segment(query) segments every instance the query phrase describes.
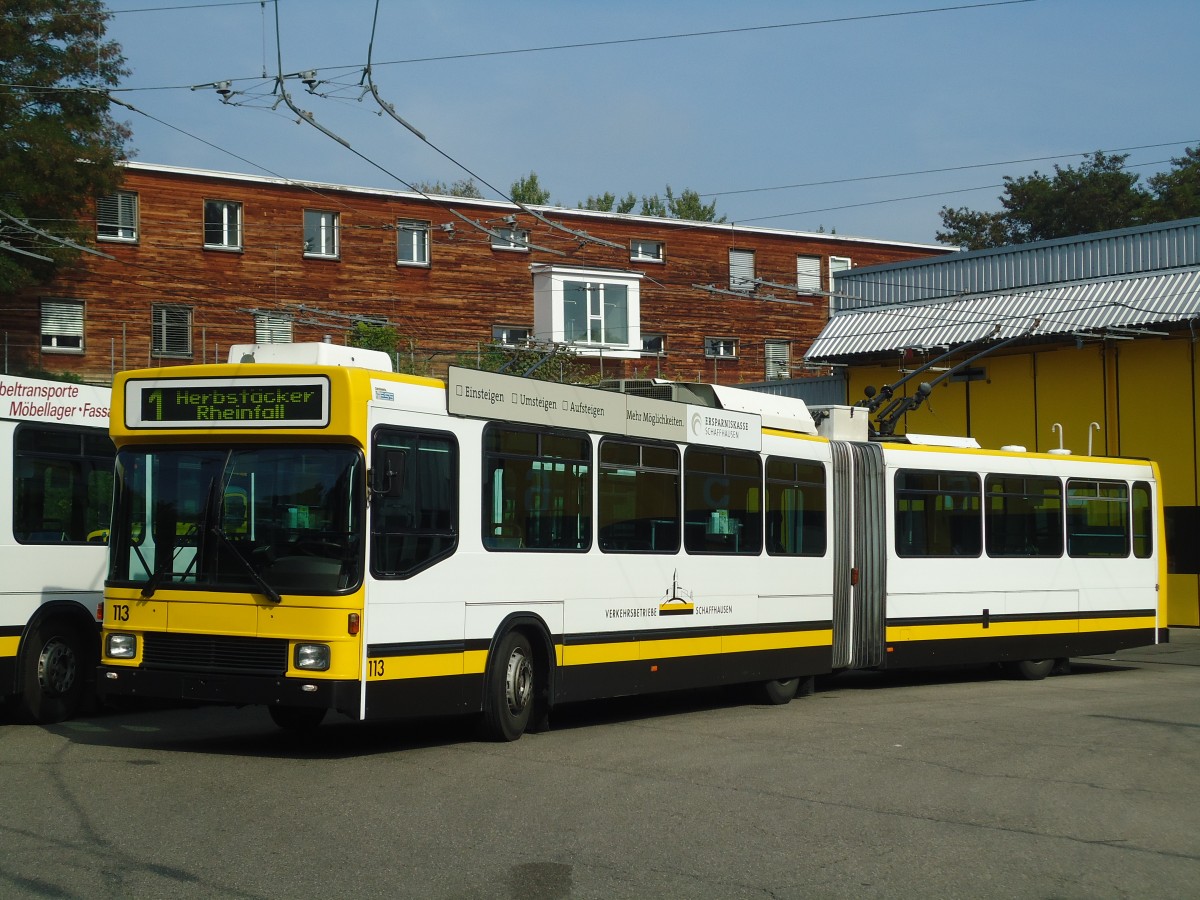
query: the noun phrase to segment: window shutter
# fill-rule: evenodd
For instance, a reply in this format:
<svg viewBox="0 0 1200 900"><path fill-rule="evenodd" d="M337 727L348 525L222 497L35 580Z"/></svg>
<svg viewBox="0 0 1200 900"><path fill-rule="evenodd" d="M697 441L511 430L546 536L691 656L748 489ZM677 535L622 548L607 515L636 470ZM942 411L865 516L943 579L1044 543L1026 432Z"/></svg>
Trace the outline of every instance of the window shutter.
<svg viewBox="0 0 1200 900"><path fill-rule="evenodd" d="M42 346L48 348L77 350L82 349L84 332L84 303L76 301L62 301L44 300L41 304L41 322Z"/></svg>
<svg viewBox="0 0 1200 900"><path fill-rule="evenodd" d="M293 339L292 320L288 318L260 314L255 317L255 343L291 343Z"/></svg>
<svg viewBox="0 0 1200 900"><path fill-rule="evenodd" d="M191 356L191 308L181 306L156 306L153 310L152 351L165 356Z"/></svg>
<svg viewBox="0 0 1200 900"><path fill-rule="evenodd" d="M137 208L137 194L129 192L118 192L97 198L97 211L98 236L126 240L136 240Z"/></svg>
<svg viewBox="0 0 1200 900"><path fill-rule="evenodd" d="M740 291L753 291L755 274L754 265L754 251L746 250L738 250L730 249L729 254L729 286L731 290Z"/></svg>
<svg viewBox="0 0 1200 900"><path fill-rule="evenodd" d="M766 341L764 345L765 351L765 376L767 380L784 379L789 378L790 344L786 341Z"/></svg>
<svg viewBox="0 0 1200 900"><path fill-rule="evenodd" d="M811 294L821 290L821 258L817 256L797 256L797 292L801 294Z"/></svg>

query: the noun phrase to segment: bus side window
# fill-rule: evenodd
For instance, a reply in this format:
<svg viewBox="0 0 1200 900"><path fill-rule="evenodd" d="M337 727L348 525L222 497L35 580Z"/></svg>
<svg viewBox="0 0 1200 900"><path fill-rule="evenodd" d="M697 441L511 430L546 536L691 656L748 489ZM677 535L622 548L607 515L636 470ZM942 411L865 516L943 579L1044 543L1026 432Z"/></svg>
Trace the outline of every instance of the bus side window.
<svg viewBox="0 0 1200 900"><path fill-rule="evenodd" d="M385 490L375 493L372 499L371 549L371 571L380 578L407 578L453 553L457 545L458 527L458 448L453 436L381 428L376 431L373 449L374 465L403 458L404 466L395 466Z"/></svg>

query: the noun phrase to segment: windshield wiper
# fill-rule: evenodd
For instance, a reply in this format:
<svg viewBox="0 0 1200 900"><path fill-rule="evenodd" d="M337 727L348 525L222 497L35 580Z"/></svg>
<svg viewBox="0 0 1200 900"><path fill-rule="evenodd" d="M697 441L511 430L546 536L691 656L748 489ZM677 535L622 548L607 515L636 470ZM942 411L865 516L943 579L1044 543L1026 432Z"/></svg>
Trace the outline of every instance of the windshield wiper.
<svg viewBox="0 0 1200 900"><path fill-rule="evenodd" d="M146 582L141 589L140 594L142 598L147 599L153 596L164 577L170 573L170 569L157 569L150 574ZM135 545L135 550L144 567L148 569L145 559Z"/></svg>
<svg viewBox="0 0 1200 900"><path fill-rule="evenodd" d="M219 474L213 477L210 483L205 505L202 524L207 532L218 538L244 568L260 591L271 602L278 604L282 599L280 594L266 580L255 566L242 552L220 525L220 510L225 488L227 484L224 480L225 474L229 469L234 450L230 448L227 452Z"/></svg>
<svg viewBox="0 0 1200 900"><path fill-rule="evenodd" d="M209 532L219 538L222 542L242 565L265 597L272 602L277 604L281 602L282 598L279 592L270 585L250 560L245 557L238 546L230 539L222 527L214 524L210 526Z"/></svg>

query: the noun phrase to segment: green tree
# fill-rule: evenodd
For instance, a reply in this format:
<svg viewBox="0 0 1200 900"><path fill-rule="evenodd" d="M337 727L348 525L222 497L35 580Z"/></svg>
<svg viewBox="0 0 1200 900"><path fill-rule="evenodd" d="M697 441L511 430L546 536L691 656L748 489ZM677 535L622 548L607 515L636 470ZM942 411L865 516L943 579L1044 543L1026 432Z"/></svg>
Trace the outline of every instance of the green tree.
<svg viewBox="0 0 1200 900"><path fill-rule="evenodd" d="M431 194L461 197L475 199L482 199L483 195L473 178L467 178L456 181L449 185L442 181L421 181L413 183L412 188L424 194Z"/></svg>
<svg viewBox="0 0 1200 900"><path fill-rule="evenodd" d="M643 194L642 201L642 206L640 214L644 216L651 216L665 218L669 216L667 204L656 192L654 195L648 197Z"/></svg>
<svg viewBox="0 0 1200 900"><path fill-rule="evenodd" d="M716 200L709 204L703 204L697 191L685 188L677 197L674 193L672 187L668 184L665 189L665 199L656 194L649 197L642 196L642 215L682 219L693 221L724 222L726 217L716 217Z"/></svg>
<svg viewBox="0 0 1200 900"><path fill-rule="evenodd" d="M589 196L585 202L578 204L578 208L606 212L616 212L622 214L626 214L630 212L636 207L638 200L635 194L631 192L618 201L615 195L606 191L603 195Z"/></svg>
<svg viewBox="0 0 1200 900"><path fill-rule="evenodd" d="M1171 159L1173 167L1169 172L1156 174L1147 180L1154 195L1154 204L1157 221L1165 221L1200 216L1200 148L1185 148L1185 156Z"/></svg>
<svg viewBox="0 0 1200 900"><path fill-rule="evenodd" d="M384 351L394 358L399 342L399 335L391 325L381 325L360 321L351 326L347 335L347 342L349 346L365 349Z"/></svg>
<svg viewBox="0 0 1200 900"><path fill-rule="evenodd" d="M544 349L511 347L493 343L481 353L460 354L456 365L477 370L495 372L503 370L505 374L523 376L538 380L575 384L593 384L599 381L599 374L568 350L560 347Z"/></svg>
<svg viewBox="0 0 1200 900"><path fill-rule="evenodd" d="M384 351L392 360L395 371L406 374L428 376L431 370L428 357L419 354L417 341L400 335L392 325L381 325L362 321L354 323L347 335L347 345L354 347Z"/></svg>
<svg viewBox="0 0 1200 900"><path fill-rule="evenodd" d="M1021 177L1005 176L1000 212L991 212L945 207L940 211L944 229L936 233L938 240L973 250L1084 234L1200 215L1200 150L1187 149L1183 157L1172 160L1172 170L1150 177L1148 190L1138 184L1139 176L1124 169L1128 154L1107 154L1098 150L1077 167L1056 167L1053 176L1037 173Z"/></svg>
<svg viewBox="0 0 1200 900"><path fill-rule="evenodd" d="M0 244L0 284L0 296L51 278L57 266L69 264L78 253L53 238L82 243L92 235L81 221L92 221L91 206L97 196L113 192L120 183L121 171L114 163L123 158L130 131L111 117L107 91L128 74L119 44L105 39L105 27L110 15L100 0L6 0L0 19L0 183Z"/></svg>
<svg viewBox="0 0 1200 900"><path fill-rule="evenodd" d="M694 221L725 222L725 216L716 217L716 200L707 205L703 203L698 192L690 189L684 189L677 198L673 194L671 188L668 184L666 188L668 209L672 217Z"/></svg>
<svg viewBox="0 0 1200 900"><path fill-rule="evenodd" d="M529 175L520 178L513 182L510 188L510 197L518 203L528 205L546 205L550 199L550 191L545 189L540 185L537 174L531 170Z"/></svg>

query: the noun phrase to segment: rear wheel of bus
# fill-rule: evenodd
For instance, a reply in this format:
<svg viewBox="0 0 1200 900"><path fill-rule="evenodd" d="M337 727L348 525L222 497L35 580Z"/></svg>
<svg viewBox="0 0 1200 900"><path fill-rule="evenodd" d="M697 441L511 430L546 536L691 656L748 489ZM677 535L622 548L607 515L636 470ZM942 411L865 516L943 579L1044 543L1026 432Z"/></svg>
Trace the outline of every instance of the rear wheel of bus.
<svg viewBox="0 0 1200 900"><path fill-rule="evenodd" d="M43 620L34 627L23 642L20 664L20 688L18 714L23 720L38 724L52 724L68 719L80 709L88 669L96 664L96 650L88 651L83 634L74 623L60 617Z"/></svg>

